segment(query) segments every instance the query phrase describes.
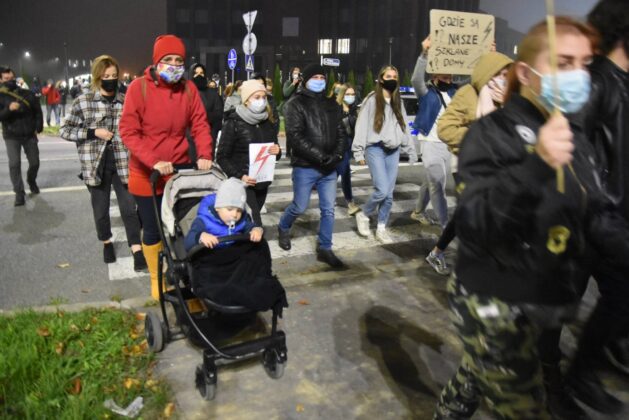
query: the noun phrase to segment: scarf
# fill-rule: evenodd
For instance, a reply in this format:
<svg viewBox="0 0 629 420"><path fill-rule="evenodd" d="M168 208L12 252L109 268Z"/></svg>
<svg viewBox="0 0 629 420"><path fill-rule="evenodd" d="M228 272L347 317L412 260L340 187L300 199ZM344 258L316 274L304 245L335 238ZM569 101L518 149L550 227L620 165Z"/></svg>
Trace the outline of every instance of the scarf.
<svg viewBox="0 0 629 420"><path fill-rule="evenodd" d="M236 107L236 113L247 123L252 125L256 125L265 120L268 119L268 113L265 111L261 113L253 113L250 109L245 106L241 104Z"/></svg>

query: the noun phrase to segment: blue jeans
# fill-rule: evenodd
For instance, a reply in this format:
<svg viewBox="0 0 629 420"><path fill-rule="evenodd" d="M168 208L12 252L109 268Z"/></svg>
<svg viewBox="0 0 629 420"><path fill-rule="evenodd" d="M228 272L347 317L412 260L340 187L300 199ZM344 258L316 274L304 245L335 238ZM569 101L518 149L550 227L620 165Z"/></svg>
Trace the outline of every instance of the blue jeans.
<svg viewBox="0 0 629 420"><path fill-rule="evenodd" d="M286 209L280 219L279 224L279 228L283 231L289 231L297 217L305 212L309 204L310 196L313 186L316 186L317 191L319 198L319 206L321 216L318 237L319 245L321 249L332 249L332 236L334 225L334 210L336 194L336 188L337 172L333 171L326 175L313 168L294 167L292 173L293 192L294 196L292 203Z"/></svg>
<svg viewBox="0 0 629 420"><path fill-rule="evenodd" d="M351 182L351 171L350 164L351 152L347 149L344 154L343 159L339 164L336 169L337 174L341 177L341 186L343 194L345 199L348 203L353 201L352 187Z"/></svg>
<svg viewBox="0 0 629 420"><path fill-rule="evenodd" d="M393 202L393 193L398 173L399 159L399 148L392 151L387 151L381 146L374 145L366 147L365 156L375 189L369 198L362 208L365 215L370 216L378 211L378 225L382 224L386 225L388 221Z"/></svg>

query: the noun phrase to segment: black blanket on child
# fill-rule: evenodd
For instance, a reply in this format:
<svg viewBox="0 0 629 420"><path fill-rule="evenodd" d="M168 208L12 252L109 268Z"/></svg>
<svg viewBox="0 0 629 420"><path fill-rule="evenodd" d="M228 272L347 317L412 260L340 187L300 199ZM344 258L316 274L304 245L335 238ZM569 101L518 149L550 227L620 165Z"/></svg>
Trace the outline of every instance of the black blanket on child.
<svg viewBox="0 0 629 420"><path fill-rule="evenodd" d="M267 243L264 239L260 242L237 242L226 247L204 251L192 260L193 276L192 283L195 294L200 297L205 297L219 304L244 306L253 311L265 311L274 307L280 311L284 307L288 307L285 291L278 279L272 272L270 251Z"/></svg>

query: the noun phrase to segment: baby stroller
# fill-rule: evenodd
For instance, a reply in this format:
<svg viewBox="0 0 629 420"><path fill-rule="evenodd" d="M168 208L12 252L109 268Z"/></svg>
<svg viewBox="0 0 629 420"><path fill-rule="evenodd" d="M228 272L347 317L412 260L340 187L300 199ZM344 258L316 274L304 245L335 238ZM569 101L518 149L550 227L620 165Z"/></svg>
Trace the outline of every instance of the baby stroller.
<svg viewBox="0 0 629 420"><path fill-rule="evenodd" d="M193 171L191 166L176 166L176 173L165 185L160 219L156 196L156 184L161 174L155 170L151 175L154 209L160 224L160 233L164 248L159 257L158 271L159 301L163 322L157 313L150 311L145 318L145 332L149 348L155 352L161 352L167 342L187 337L193 344L203 349L203 363L196 366L195 383L203 399L212 400L215 396L217 385L217 362L238 361L260 356L265 370L271 378L279 379L283 374L287 359L287 351L285 333L277 328L278 317L281 317L283 305L279 304L272 306L271 334L249 340L220 346L217 342L233 332L233 326L239 327L257 317L256 312L244 306L224 305L205 296L195 294L195 274L192 265L199 256L208 250L204 245L198 245L186 252L183 244L185 236L197 213L199 203L204 196L216 190L227 177L216 165L209 171ZM192 313L186 302L196 298L204 303L205 311ZM220 242L233 241L249 241L249 235L232 235L219 238ZM178 327L173 328L166 311L166 302L172 305ZM163 292L164 285L170 289ZM163 276L165 261L166 271Z"/></svg>

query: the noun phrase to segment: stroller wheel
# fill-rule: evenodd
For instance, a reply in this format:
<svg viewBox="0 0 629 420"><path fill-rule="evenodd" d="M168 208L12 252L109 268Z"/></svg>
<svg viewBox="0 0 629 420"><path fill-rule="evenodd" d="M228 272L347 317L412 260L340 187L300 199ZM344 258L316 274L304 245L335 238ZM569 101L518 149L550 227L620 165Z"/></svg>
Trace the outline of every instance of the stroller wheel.
<svg viewBox="0 0 629 420"><path fill-rule="evenodd" d="M208 372L206 372L202 364L201 364L196 367L195 376L195 385L203 399L209 401L215 399L217 385L215 381L213 384L210 378Z"/></svg>
<svg viewBox="0 0 629 420"><path fill-rule="evenodd" d="M286 360L281 358L276 349L265 349L262 355L262 362L265 370L268 376L274 379L278 379L283 376L286 364Z"/></svg>
<svg viewBox="0 0 629 420"><path fill-rule="evenodd" d="M162 351L164 347L164 335L165 337L164 326L157 314L153 312L148 312L145 321L145 333L148 345L150 350L156 353Z"/></svg>

